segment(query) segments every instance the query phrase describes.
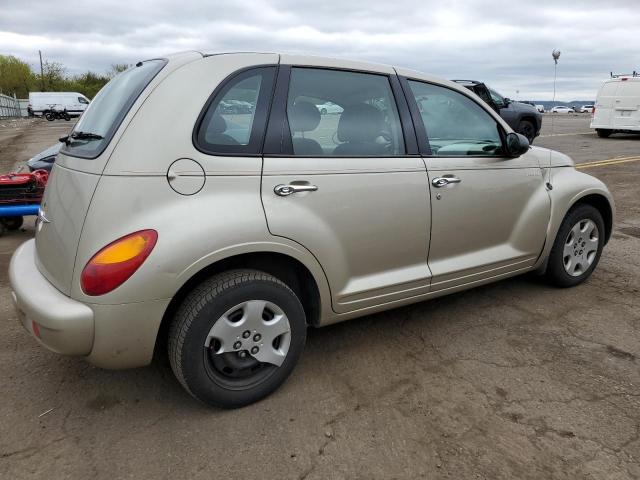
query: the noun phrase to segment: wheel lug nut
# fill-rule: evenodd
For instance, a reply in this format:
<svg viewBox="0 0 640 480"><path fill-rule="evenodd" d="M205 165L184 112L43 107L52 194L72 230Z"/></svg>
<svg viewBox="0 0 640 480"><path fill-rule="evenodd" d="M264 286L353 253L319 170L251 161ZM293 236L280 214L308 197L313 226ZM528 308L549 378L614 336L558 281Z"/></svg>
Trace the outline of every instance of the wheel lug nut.
<svg viewBox="0 0 640 480"><path fill-rule="evenodd" d="M251 353L255 355L256 354L259 352L259 348L256 346L255 346L251 348Z"/></svg>
<svg viewBox="0 0 640 480"><path fill-rule="evenodd" d="M239 341L238 341L233 344L233 348L237 350L242 346L242 343Z"/></svg>
<svg viewBox="0 0 640 480"><path fill-rule="evenodd" d="M243 350L238 352L238 356L241 358L245 358L246 356L246 351Z"/></svg>
<svg viewBox="0 0 640 480"><path fill-rule="evenodd" d="M253 339L256 343L257 342L261 340L261 335L258 333L254 335Z"/></svg>
<svg viewBox="0 0 640 480"><path fill-rule="evenodd" d="M242 337L245 338L249 338L249 337L251 334L252 333L248 330L247 330L243 332Z"/></svg>

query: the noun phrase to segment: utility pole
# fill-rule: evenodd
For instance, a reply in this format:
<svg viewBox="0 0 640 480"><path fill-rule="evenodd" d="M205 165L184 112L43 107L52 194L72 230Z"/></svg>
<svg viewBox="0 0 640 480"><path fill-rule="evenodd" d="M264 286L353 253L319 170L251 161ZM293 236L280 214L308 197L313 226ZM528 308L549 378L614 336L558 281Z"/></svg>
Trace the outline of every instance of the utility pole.
<svg viewBox="0 0 640 480"><path fill-rule="evenodd" d="M40 49L39 52L40 63L41 75L41 91L45 91L44 81L43 66L42 55Z"/></svg>

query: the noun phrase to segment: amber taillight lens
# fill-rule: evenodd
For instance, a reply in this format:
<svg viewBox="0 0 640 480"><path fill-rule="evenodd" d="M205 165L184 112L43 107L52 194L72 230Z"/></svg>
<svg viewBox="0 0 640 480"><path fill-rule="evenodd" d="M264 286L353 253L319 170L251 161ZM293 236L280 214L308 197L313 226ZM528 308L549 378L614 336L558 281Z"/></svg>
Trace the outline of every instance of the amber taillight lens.
<svg viewBox="0 0 640 480"><path fill-rule="evenodd" d="M126 235L104 247L93 256L83 269L80 280L82 290L86 295L96 296L105 294L113 290L125 282L139 268L149 255L156 244L158 236L156 230L143 230Z"/></svg>

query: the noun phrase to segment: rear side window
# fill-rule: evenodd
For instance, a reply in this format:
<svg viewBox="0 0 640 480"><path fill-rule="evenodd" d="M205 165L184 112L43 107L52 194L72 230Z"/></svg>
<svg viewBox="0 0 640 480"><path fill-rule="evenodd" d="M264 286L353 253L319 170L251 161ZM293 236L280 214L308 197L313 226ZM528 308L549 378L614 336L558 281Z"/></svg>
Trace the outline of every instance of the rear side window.
<svg viewBox="0 0 640 480"><path fill-rule="evenodd" d="M87 108L74 128L69 143L64 146L62 152L73 156L91 159L95 158L101 154L109 143L115 132L135 101L150 82L166 64L166 60L157 59L142 62L118 75L102 88Z"/></svg>
<svg viewBox="0 0 640 480"><path fill-rule="evenodd" d="M261 67L242 72L234 76L215 92L205 108L197 125L194 138L196 147L205 153L216 154L256 154L260 153L274 81L275 67Z"/></svg>
<svg viewBox="0 0 640 480"><path fill-rule="evenodd" d="M292 68L287 103L287 115L293 147L293 154L297 156L362 156L381 157L405 154L405 146L397 108L388 77L384 75L312 68Z"/></svg>
<svg viewBox="0 0 640 480"><path fill-rule="evenodd" d="M427 135L430 149L433 156L496 156L502 154L502 142L497 123L489 113L467 96L451 89L431 84L415 81L409 81L410 88L418 107Z"/></svg>

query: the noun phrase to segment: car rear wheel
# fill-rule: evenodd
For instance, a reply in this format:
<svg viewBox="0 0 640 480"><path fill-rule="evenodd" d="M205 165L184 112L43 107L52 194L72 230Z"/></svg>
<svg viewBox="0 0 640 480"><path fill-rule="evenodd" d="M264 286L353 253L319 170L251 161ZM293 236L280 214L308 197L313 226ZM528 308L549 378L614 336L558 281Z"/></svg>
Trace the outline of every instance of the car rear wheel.
<svg viewBox="0 0 640 480"><path fill-rule="evenodd" d="M589 277L597 265L599 261L604 244L605 230L603 218L599 211L591 205L579 204L568 212L561 225L552 248L546 274L550 282L560 287L570 287L580 284Z"/></svg>
<svg viewBox="0 0 640 480"><path fill-rule="evenodd" d="M518 126L517 132L525 136L528 140L530 144L532 143L535 138L535 128L533 124L527 120L522 120Z"/></svg>
<svg viewBox="0 0 640 480"><path fill-rule="evenodd" d="M286 379L293 369L303 350L306 338L306 320L304 310L298 298L288 286L273 276L254 270L234 270L214 276L197 287L187 296L179 308L169 331L169 359L177 379L192 396L206 404L226 408L240 407L260 400L276 390Z"/></svg>
<svg viewBox="0 0 640 480"><path fill-rule="evenodd" d="M596 129L596 134L597 132L598 137L604 138L608 138L612 133L612 131L608 129Z"/></svg>

